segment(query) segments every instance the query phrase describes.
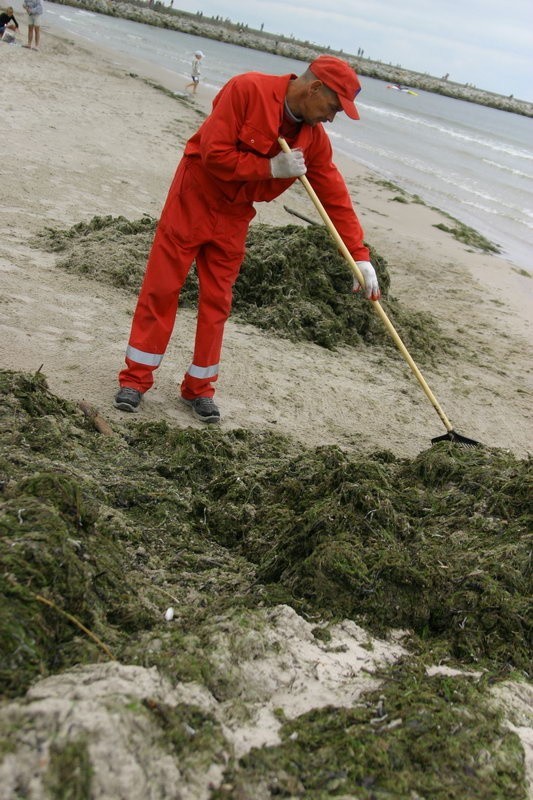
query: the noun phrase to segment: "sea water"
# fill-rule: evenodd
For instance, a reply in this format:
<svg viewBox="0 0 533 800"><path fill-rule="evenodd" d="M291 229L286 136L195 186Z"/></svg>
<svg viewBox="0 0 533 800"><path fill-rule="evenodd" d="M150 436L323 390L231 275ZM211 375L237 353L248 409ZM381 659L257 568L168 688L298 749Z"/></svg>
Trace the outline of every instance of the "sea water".
<svg viewBox="0 0 533 800"><path fill-rule="evenodd" d="M326 126L335 150L369 168L381 176L475 229L502 248L502 257L533 273L533 119L418 90L416 96L390 89L386 82L362 77L363 90L356 101L362 118L356 123L340 114L332 124ZM59 5L47 3L46 22L51 29L77 36L126 57L147 62L168 71L167 87L180 92L189 80L192 57L195 50L202 49L206 56L202 61L202 85L215 92L233 75L251 70L278 74L303 72L305 65L300 61L203 38Z"/></svg>

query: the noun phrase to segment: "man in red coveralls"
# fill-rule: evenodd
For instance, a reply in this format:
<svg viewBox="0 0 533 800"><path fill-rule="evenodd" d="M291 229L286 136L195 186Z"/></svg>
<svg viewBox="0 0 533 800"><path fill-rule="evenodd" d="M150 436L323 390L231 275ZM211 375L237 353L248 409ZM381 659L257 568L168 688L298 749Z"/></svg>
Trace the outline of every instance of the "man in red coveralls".
<svg viewBox="0 0 533 800"><path fill-rule="evenodd" d="M255 214L253 202L273 200L305 173L365 278L365 296L376 301L380 296L378 281L363 240L363 233L343 178L332 161L332 148L322 123L332 121L341 110L354 120L360 118L353 101L361 88L356 73L345 61L324 54L313 61L303 75L275 76L250 72L230 79L215 98L211 114L186 144L184 155L178 167L157 227L134 317L125 357L126 367L119 374L120 388L113 404L123 411L138 411L143 395L153 385L153 372L161 363L175 323L180 291L195 259L199 283L198 315L193 359L181 382L181 399L190 406L195 417L206 423L220 422L220 412L213 399L218 374L224 327L231 308L233 287L243 260L248 227ZM292 152L282 152L277 137L284 136Z"/></svg>

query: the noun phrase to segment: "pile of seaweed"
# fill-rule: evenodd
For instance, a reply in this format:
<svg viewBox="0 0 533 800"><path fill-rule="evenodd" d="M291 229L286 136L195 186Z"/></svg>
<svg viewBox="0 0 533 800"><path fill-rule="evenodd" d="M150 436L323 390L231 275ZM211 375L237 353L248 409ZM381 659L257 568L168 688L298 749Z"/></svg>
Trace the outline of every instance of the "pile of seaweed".
<svg viewBox="0 0 533 800"><path fill-rule="evenodd" d="M44 376L0 371L0 681L4 699L20 695L41 676L106 658L158 668L174 681L200 681L221 701L232 691L231 681L209 657L209 644L223 615L250 615L254 610L285 602L320 623L319 638L327 637L327 623L348 617L379 635L400 627L410 632L411 661L400 661L381 676L384 684L353 709L325 708L282 723L282 746L257 749L228 767L225 781L211 798L291 796L318 800L357 788L360 798L413 795L440 798L524 798L524 758L516 737L501 727L500 714L484 705L490 682L530 671L531 524L532 464L501 450L465 449L444 442L408 461L385 451L368 456L350 456L333 446L307 450L282 436L238 430L173 428L164 422L132 422L103 436L77 406L50 393ZM484 670L481 681L426 674L425 665L440 662ZM163 708L168 736L182 738L187 717ZM162 611L169 604L177 610L172 627L164 621Z"/></svg>
<svg viewBox="0 0 533 800"><path fill-rule="evenodd" d="M507 735L496 712L486 709L484 688L467 681L440 676L428 677L420 663L414 665L401 661L383 677L384 683L379 690L367 693L364 702L351 709L329 707L312 711L294 720L285 720L281 745L254 749L241 759L237 767L226 771L224 784L210 795L210 800L234 800L238 798L279 797L324 800L335 797L365 800L466 800L527 800L520 747L514 738ZM258 795L258 788L268 791Z"/></svg>
<svg viewBox="0 0 533 800"><path fill-rule="evenodd" d="M291 225L279 227L259 224L250 227L244 263L234 289L233 309L236 318L295 341L310 341L329 349L344 345L355 346L365 342L393 347L381 321L376 317L371 305L361 294L352 294L352 275L324 227ZM132 222L123 217L97 216L87 223L81 222L66 230L47 228L36 238L36 245L61 254L57 265L75 274L87 275L114 286L137 292L141 284L157 220L147 216ZM376 268L386 307L406 344L422 362L437 352L449 351L453 344L440 330L435 320L428 314L410 312L390 294L390 277L385 260L370 246L372 261ZM196 274L193 268L182 291L180 302L183 307L196 307L198 288Z"/></svg>
<svg viewBox="0 0 533 800"><path fill-rule="evenodd" d="M486 663L500 670L530 668L528 599L530 595L532 464L501 450L465 449L445 442L408 461L384 452L354 458L334 446L304 450L282 437L245 431L175 429L162 422L136 423L125 433L104 437L92 429L78 408L50 394L43 376L0 372L1 460L0 562L4 613L0 627L0 682L11 692L18 693L39 675L94 656L94 643L43 598L78 619L120 656L135 635L159 625L153 606L163 598L158 586L180 600L186 630L227 606L285 602L303 612L336 619L350 617L379 634L393 628L409 628L417 635L418 646L467 662Z"/></svg>

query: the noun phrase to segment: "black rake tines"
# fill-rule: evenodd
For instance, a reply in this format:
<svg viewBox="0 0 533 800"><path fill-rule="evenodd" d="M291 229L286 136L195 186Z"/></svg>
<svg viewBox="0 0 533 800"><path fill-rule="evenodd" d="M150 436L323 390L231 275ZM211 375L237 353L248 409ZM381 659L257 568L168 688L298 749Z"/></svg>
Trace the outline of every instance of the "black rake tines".
<svg viewBox="0 0 533 800"><path fill-rule="evenodd" d="M437 437L432 438L431 442L434 444L444 441L451 441L462 446L471 448L483 446L477 441L464 436L450 429L447 433Z"/></svg>

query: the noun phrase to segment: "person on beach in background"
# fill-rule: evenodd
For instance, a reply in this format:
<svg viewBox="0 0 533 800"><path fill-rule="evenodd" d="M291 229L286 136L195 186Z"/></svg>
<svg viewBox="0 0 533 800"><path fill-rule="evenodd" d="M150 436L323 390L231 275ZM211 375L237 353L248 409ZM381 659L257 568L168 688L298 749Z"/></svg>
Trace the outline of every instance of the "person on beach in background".
<svg viewBox="0 0 533 800"><path fill-rule="evenodd" d="M192 87L192 93L196 94L197 89L200 79L200 64L201 60L204 56L204 52L197 50L194 55L191 67L191 74L192 82L185 87L187 90Z"/></svg>
<svg viewBox="0 0 533 800"><path fill-rule="evenodd" d="M380 296L378 281L363 239L363 232L343 178L332 160L332 147L322 123L331 122L341 110L353 119L360 119L354 101L360 89L359 79L349 63L325 54L315 59L301 76L247 73L232 78L215 97L211 114L187 142L159 221L134 315L125 358L126 366L119 374L120 390L115 394L114 407L127 412L137 411L143 396L153 384L153 372L161 363L175 323L180 291L194 260L199 280L198 314L193 358L180 386L180 396L198 420L208 423L220 422L220 412L213 399L218 374L224 327L231 309L232 292L245 252L245 243L249 225L255 215L254 202L272 201L305 173L363 274L365 297L376 301ZM277 139L284 137L292 151L284 153ZM354 292L362 288L354 280Z"/></svg>
<svg viewBox="0 0 533 800"><path fill-rule="evenodd" d="M14 32L19 30L19 26L17 21L14 16L14 12L12 7L7 7L5 12L0 13L0 37L4 36L5 30Z"/></svg>
<svg viewBox="0 0 533 800"><path fill-rule="evenodd" d="M39 50L40 40L40 32L41 20L43 12L43 6L41 0L23 0L23 6L28 15L28 39L27 44L22 46L30 49ZM32 45L33 38L35 40L35 44L33 47Z"/></svg>

